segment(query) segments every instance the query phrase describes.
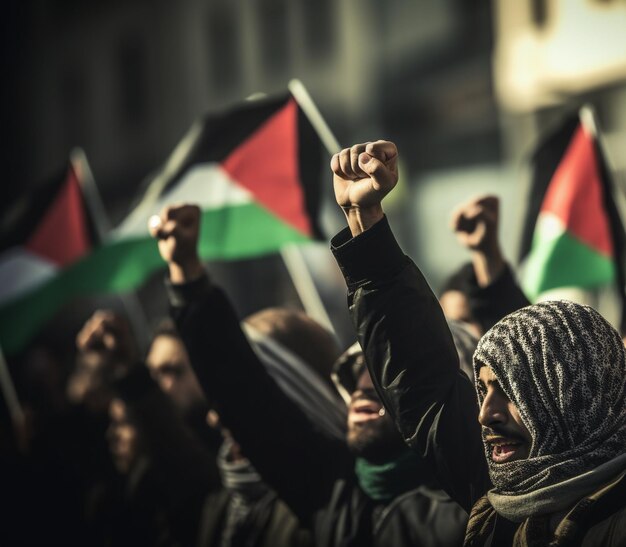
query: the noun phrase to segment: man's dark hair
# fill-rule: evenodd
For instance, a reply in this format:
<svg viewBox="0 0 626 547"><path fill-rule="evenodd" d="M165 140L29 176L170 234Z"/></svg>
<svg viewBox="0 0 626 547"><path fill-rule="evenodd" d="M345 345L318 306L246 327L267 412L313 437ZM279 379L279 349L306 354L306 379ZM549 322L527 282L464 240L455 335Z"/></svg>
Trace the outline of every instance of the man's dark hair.
<svg viewBox="0 0 626 547"><path fill-rule="evenodd" d="M341 353L338 343L332 334L304 313L300 311L282 308L267 308L249 316L243 321L261 333L270 337L284 346L298 356L320 375L325 382L332 386L331 376L332 366Z"/></svg>
<svg viewBox="0 0 626 547"><path fill-rule="evenodd" d="M173 320L169 318L162 318L158 323L156 327L153 332L152 341L159 336L169 336L175 338L180 338L180 335Z"/></svg>

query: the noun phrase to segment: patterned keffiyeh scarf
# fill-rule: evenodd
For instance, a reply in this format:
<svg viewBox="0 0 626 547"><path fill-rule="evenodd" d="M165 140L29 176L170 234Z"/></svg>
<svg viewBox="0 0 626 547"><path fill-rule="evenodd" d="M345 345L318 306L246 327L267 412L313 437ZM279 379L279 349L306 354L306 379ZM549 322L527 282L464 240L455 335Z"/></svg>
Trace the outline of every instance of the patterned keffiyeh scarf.
<svg viewBox="0 0 626 547"><path fill-rule="evenodd" d="M474 356L474 370L477 377L481 366L489 366L494 372L503 391L515 405L533 440L528 459L497 464L491 460L489 445L484 445L494 489L489 493L489 500L497 512L510 519L520 522L527 516L541 512L548 513L560 510L568 503L597 488L626 467L626 352L620 335L592 308L565 301L553 301L526 307L506 317L494 326L480 341ZM479 404L483 403L484 395L477 383Z"/></svg>

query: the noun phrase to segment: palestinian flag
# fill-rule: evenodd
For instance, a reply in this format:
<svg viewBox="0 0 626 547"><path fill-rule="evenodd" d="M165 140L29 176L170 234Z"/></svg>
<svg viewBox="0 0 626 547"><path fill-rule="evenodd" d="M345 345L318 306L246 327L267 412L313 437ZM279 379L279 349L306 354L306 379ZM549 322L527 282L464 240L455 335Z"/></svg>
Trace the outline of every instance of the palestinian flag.
<svg viewBox="0 0 626 547"><path fill-rule="evenodd" d="M236 259L253 257L275 252L287 243L305 243L322 236L317 222L320 195L319 183L325 158L319 138L292 96L286 95L278 98L243 103L228 111L208 116L194 125L150 184L139 205L106 240L86 254L89 246L67 258L42 282L27 289L8 290L0 308L0 346L8 353L19 351L64 302L73 296L135 290L155 270L164 266L155 242L149 236L147 225L149 217L168 204L180 202L197 203L203 210L199 248L202 259ZM38 248L50 253L50 249L67 247L64 232L46 227L47 239L41 239ZM14 270L7 270L7 276L14 277ZM80 201L77 187L74 201Z"/></svg>
<svg viewBox="0 0 626 547"><path fill-rule="evenodd" d="M58 278L60 273L74 265L91 252L94 241L94 231L85 206L76 168L72 164L44 184L37 186L27 194L10 204L2 220L0 242L0 347L10 353L22 340L22 326L41 323L42 318L47 318L46 308L56 308L59 304L54 293L54 284L51 292L42 290ZM29 300L29 295L40 295L41 299Z"/></svg>
<svg viewBox="0 0 626 547"><path fill-rule="evenodd" d="M115 232L115 238L144 240L148 236L147 223L149 217L171 203L189 202L198 204L203 211L200 245L201 256L206 259L225 259L251 257L274 252L287 242L305 242L322 236L317 221L320 197L319 186L324 160L323 149L316 133L292 95L267 100L247 102L220 114L207 116L201 123L194 126L153 181L140 204Z"/></svg>
<svg viewBox="0 0 626 547"><path fill-rule="evenodd" d="M612 196L612 187L609 173L596 138L588 124L581 123L581 115L568 120L540 144L533 157L533 177L530 201L521 249L521 258L524 263L522 286L531 301L536 301L542 294L555 289L574 288L592 292L608 286L616 287L620 302L624 302L624 277L623 272L624 230Z"/></svg>

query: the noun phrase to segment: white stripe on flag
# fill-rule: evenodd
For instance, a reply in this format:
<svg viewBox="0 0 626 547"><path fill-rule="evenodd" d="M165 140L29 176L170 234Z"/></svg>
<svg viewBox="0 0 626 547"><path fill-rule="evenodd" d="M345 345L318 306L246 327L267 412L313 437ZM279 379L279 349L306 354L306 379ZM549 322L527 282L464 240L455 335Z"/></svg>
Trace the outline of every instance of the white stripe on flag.
<svg viewBox="0 0 626 547"><path fill-rule="evenodd" d="M59 269L55 264L27 250L23 247L15 247L6 251L0 258L0 305L7 301L32 290L53 277Z"/></svg>
<svg viewBox="0 0 626 547"><path fill-rule="evenodd" d="M234 181L217 163L208 163L195 165L172 189L164 194L147 209L144 216L135 216L129 217L117 228L113 232L113 239L119 239L129 237L146 237L148 233L147 223L150 216L159 213L165 206L177 203L191 203L196 204L203 210L217 209L233 205L241 205L252 201L252 194Z"/></svg>

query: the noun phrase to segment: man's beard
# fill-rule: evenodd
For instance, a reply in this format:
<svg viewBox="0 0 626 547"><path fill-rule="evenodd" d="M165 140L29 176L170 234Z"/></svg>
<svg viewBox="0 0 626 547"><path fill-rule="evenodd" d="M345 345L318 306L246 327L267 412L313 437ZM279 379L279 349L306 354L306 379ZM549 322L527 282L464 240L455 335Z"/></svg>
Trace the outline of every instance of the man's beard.
<svg viewBox="0 0 626 547"><path fill-rule="evenodd" d="M363 422L351 425L347 434L347 442L348 446L354 455L374 463L383 463L398 457L407 447L393 421L388 414L378 419Z"/></svg>

